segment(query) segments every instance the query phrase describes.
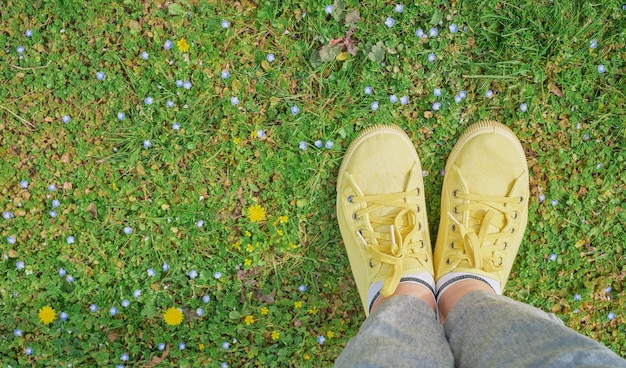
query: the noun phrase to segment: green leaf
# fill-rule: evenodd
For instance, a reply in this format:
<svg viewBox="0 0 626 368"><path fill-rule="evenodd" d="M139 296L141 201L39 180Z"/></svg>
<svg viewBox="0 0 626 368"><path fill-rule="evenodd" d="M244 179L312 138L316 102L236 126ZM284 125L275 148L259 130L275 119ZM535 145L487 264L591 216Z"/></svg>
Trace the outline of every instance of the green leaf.
<svg viewBox="0 0 626 368"><path fill-rule="evenodd" d="M381 63L385 58L385 54L386 48L383 43L380 40L378 43L372 46L371 50L368 54L368 58L373 61L377 63Z"/></svg>
<svg viewBox="0 0 626 368"><path fill-rule="evenodd" d="M150 319L155 317L156 315L155 300L151 298L144 306L141 312L141 315L146 318Z"/></svg>
<svg viewBox="0 0 626 368"><path fill-rule="evenodd" d="M443 17L443 13L439 10L435 11L431 19L430 23L434 25L436 25L440 22Z"/></svg>
<svg viewBox="0 0 626 368"><path fill-rule="evenodd" d="M323 62L329 62L335 60L335 59L340 52L342 48L338 45L331 46L329 45L324 45L319 51L320 60Z"/></svg>
<svg viewBox="0 0 626 368"><path fill-rule="evenodd" d="M171 15L184 15L186 12L184 8L178 3L173 3L168 6L168 13Z"/></svg>

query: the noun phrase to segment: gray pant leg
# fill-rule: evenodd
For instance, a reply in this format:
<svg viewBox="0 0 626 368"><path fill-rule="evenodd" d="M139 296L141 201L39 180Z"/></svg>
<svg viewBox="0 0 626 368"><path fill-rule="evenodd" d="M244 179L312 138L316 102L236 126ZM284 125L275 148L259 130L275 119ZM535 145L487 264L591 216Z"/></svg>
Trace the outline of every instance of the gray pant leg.
<svg viewBox="0 0 626 368"><path fill-rule="evenodd" d="M566 367L583 366L606 367L626 367L626 361L601 344L566 327L557 317L530 306L499 295L483 292L472 292L462 297L449 314L445 322L446 334L457 366L462 367Z"/></svg>
<svg viewBox="0 0 626 368"><path fill-rule="evenodd" d="M335 367L452 367L454 363L452 354L445 336L443 327L436 319L435 314L429 306L420 299L409 296L395 296L384 302L366 319L357 335L351 339L346 347L335 363Z"/></svg>

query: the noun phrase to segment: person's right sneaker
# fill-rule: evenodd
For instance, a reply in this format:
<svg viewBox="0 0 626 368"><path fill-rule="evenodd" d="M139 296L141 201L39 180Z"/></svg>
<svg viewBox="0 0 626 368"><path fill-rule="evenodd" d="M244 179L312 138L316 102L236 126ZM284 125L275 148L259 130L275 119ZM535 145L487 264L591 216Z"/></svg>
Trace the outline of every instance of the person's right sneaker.
<svg viewBox="0 0 626 368"><path fill-rule="evenodd" d="M470 126L458 140L447 161L442 192L441 217L434 255L434 262L437 298L452 284L469 278L483 281L491 286L497 294L501 294L509 276L527 224L529 188L528 169L523 147L512 131L505 126L494 121L483 121Z"/></svg>

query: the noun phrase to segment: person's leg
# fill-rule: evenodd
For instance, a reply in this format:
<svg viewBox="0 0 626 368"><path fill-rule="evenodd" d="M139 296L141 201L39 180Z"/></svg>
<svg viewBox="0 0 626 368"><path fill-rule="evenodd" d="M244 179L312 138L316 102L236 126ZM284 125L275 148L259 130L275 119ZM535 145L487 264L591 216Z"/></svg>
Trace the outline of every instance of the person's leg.
<svg viewBox="0 0 626 368"><path fill-rule="evenodd" d="M447 316L445 323L446 334L458 367L578 367L582 366L605 367L626 367L626 361L601 344L568 328L554 315L546 313L538 309L491 292L475 291L462 296Z"/></svg>
<svg viewBox="0 0 626 368"><path fill-rule="evenodd" d="M412 142L402 130L394 126L376 126L365 130L347 149L338 175L337 192L337 218L364 311L367 318L356 337L352 339L337 361L336 366L353 366L357 367L380 366L398 367L407 366L453 366L453 358L442 327L436 320L435 314L433 257L426 216L421 164Z"/></svg>

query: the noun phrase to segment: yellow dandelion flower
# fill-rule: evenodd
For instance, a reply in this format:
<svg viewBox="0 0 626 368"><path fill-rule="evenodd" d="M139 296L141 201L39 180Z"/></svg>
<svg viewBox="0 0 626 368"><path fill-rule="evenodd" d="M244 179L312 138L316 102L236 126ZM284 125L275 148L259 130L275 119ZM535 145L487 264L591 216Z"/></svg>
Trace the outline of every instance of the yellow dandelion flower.
<svg viewBox="0 0 626 368"><path fill-rule="evenodd" d="M187 52L189 49L189 45L186 40L185 38L181 38L178 42L177 40L177 47L180 52Z"/></svg>
<svg viewBox="0 0 626 368"><path fill-rule="evenodd" d="M252 262L250 259L245 259L244 264L246 266L250 266Z"/></svg>
<svg viewBox="0 0 626 368"><path fill-rule="evenodd" d="M301 301L297 301L294 303L294 307L297 309L302 307L302 303Z"/></svg>
<svg viewBox="0 0 626 368"><path fill-rule="evenodd" d="M183 318L183 314L178 308L172 307L168 309L167 309L165 313L163 314L163 318L166 323L167 324L171 326L175 326L180 324L182 322Z"/></svg>
<svg viewBox="0 0 626 368"><path fill-rule="evenodd" d="M288 216L282 215L284 216L279 216L279 218L278 218L280 223L286 223L288 220Z"/></svg>
<svg viewBox="0 0 626 368"><path fill-rule="evenodd" d="M304 360L310 360L310 355L308 354L304 354Z"/></svg>
<svg viewBox="0 0 626 368"><path fill-rule="evenodd" d="M276 340L280 337L280 333L276 331L273 331L271 335L272 339L272 340Z"/></svg>
<svg viewBox="0 0 626 368"><path fill-rule="evenodd" d="M263 315L267 315L268 313L268 308L266 307L262 307L261 310L261 314Z"/></svg>
<svg viewBox="0 0 626 368"><path fill-rule="evenodd" d="M51 323L55 320L56 316L56 311L51 307L47 305L38 310L38 315L39 319L43 324L47 325Z"/></svg>
<svg viewBox="0 0 626 368"><path fill-rule="evenodd" d="M250 325L254 323L255 321L253 316L251 315L247 315L249 316L246 316L244 321L246 325Z"/></svg>
<svg viewBox="0 0 626 368"><path fill-rule="evenodd" d="M334 336L334 332L332 331L327 331L327 337L329 338L333 338Z"/></svg>
<svg viewBox="0 0 626 368"><path fill-rule="evenodd" d="M248 210L248 217L251 222L253 222L257 223L263 221L266 217L266 213L265 209L261 206L257 204L254 205L249 207L248 206L247 212Z"/></svg>

